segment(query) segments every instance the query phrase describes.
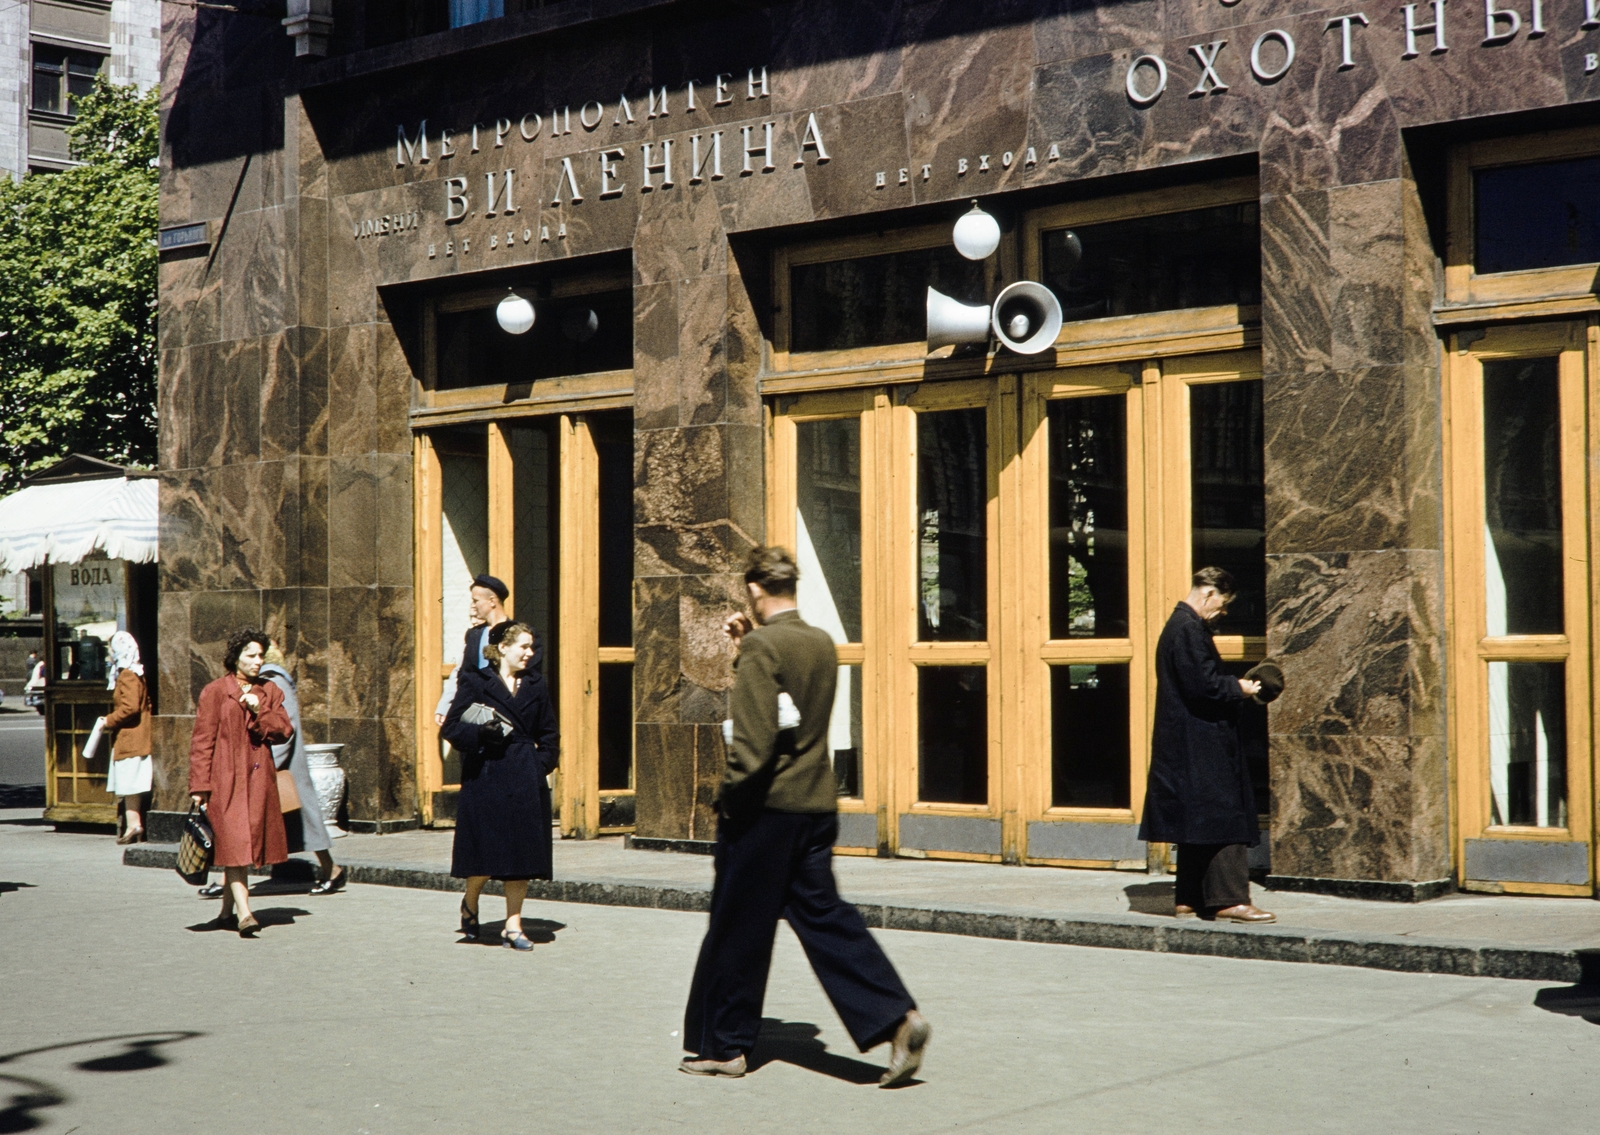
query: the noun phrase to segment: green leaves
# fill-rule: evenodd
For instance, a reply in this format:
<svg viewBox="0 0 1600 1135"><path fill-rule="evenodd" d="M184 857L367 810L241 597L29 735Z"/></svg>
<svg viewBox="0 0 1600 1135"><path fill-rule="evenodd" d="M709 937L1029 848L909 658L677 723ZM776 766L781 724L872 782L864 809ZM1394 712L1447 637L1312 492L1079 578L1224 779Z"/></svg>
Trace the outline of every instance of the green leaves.
<svg viewBox="0 0 1600 1135"><path fill-rule="evenodd" d="M75 450L129 464L153 464L156 457L156 345L158 186L158 92L112 85L101 76L92 94L78 102L78 119L68 130L74 157L86 164L63 172L31 174L17 183L0 177L0 494L14 490L21 478Z"/></svg>

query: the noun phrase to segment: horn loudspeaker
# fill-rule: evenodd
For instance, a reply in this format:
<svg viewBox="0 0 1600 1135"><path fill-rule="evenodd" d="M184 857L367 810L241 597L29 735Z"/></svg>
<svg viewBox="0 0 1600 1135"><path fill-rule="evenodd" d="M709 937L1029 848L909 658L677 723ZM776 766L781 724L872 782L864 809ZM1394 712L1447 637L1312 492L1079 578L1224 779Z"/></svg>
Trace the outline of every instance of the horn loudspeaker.
<svg viewBox="0 0 1600 1135"><path fill-rule="evenodd" d="M988 342L991 307L965 305L929 287L927 294L927 344L929 351L945 345Z"/></svg>
<svg viewBox="0 0 1600 1135"><path fill-rule="evenodd" d="M993 306L992 324L996 336L1003 345L1018 354L1036 354L1051 346L1055 341L1062 327L1063 315L1059 301L1047 287L1034 281L1018 281L1002 290Z"/></svg>

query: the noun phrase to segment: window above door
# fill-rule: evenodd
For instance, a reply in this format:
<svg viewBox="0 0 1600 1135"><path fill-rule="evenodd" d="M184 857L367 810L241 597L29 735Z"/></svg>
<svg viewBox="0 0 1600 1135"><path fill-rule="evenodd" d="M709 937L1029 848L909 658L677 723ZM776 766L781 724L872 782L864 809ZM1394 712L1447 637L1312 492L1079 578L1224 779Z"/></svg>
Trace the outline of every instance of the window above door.
<svg viewBox="0 0 1600 1135"><path fill-rule="evenodd" d="M1453 148L1449 157L1448 218L1444 303L1435 313L1437 323L1575 315L1600 309L1594 290L1600 270L1600 221L1595 205L1600 189L1600 130L1593 127L1473 142Z"/></svg>

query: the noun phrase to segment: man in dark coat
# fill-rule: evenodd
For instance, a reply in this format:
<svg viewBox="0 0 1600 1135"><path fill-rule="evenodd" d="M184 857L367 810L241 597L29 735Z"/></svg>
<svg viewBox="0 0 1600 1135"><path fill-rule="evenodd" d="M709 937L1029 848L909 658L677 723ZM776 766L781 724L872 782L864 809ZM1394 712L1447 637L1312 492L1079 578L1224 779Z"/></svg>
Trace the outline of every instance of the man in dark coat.
<svg viewBox="0 0 1600 1135"><path fill-rule="evenodd" d="M745 578L757 627L743 613L730 616L724 628L738 646L726 767L717 798L719 821L709 928L700 952L685 1018L683 1071L696 1075L742 1076L758 1033L777 920L787 919L830 1000L861 1052L890 1040L890 1063L879 1084L888 1088L905 1082L918 1070L931 1030L857 910L838 895L830 861L837 832L837 782L828 757L827 735L836 689L837 657L830 635L801 621L796 602L797 566L785 550L760 546L751 552Z"/></svg>
<svg viewBox="0 0 1600 1135"><path fill-rule="evenodd" d="M1213 640L1213 626L1226 612L1237 590L1231 575L1224 570L1208 566L1194 573L1191 592L1175 609L1161 633L1156 652L1157 694L1151 758L1140 839L1177 844L1176 906L1179 917L1197 913L1206 918L1248 923L1274 922L1276 917L1250 903L1247 848L1259 841L1259 823L1250 773L1239 735L1239 714L1245 700L1260 693L1260 682L1226 674Z"/></svg>

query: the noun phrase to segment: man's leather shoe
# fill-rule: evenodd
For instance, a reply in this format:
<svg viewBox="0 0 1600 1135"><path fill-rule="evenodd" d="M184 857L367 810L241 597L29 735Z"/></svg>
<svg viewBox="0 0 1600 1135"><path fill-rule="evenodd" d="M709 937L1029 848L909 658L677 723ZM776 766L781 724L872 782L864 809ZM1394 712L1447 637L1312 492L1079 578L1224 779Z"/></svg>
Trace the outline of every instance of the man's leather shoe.
<svg viewBox="0 0 1600 1135"><path fill-rule="evenodd" d="M880 1080L880 1088L895 1087L911 1079L920 1068L927 1043L931 1036L931 1026L921 1014L914 1009L908 1012L896 1031L892 1044L889 1066Z"/></svg>
<svg viewBox="0 0 1600 1135"><path fill-rule="evenodd" d="M1253 905L1246 903L1221 909L1212 914L1212 919L1249 924L1260 924L1276 922L1275 914L1261 910Z"/></svg>
<svg viewBox="0 0 1600 1135"><path fill-rule="evenodd" d="M746 1072L746 1057L742 1054L729 1061L720 1061L709 1059L695 1059L686 1057L680 1062L679 1070L687 1074L703 1076L717 1076L733 1078L742 1077Z"/></svg>
<svg viewBox="0 0 1600 1135"><path fill-rule="evenodd" d="M1185 904L1175 904L1174 911L1174 916L1180 919L1197 918L1197 913L1194 908Z"/></svg>

